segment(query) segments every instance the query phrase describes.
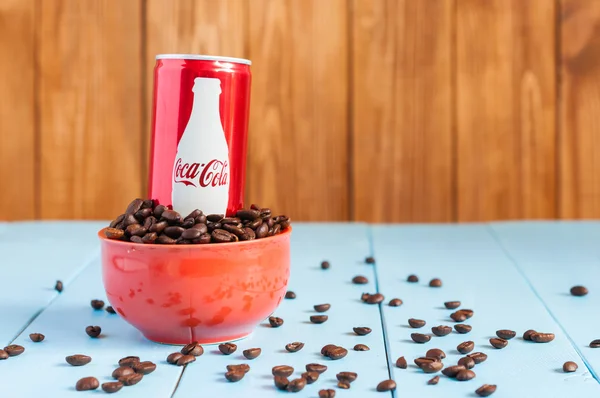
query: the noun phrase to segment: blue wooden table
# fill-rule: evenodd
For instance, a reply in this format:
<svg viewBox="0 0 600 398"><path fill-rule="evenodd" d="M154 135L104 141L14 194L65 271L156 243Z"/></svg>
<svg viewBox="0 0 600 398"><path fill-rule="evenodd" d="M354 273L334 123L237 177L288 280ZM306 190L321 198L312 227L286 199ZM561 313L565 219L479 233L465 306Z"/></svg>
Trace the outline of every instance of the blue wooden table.
<svg viewBox="0 0 600 398"><path fill-rule="evenodd" d="M476 397L475 390L483 384L497 384L496 397L600 397L600 349L589 348L589 342L600 337L600 320L596 311L600 306L600 223L588 222L505 223L461 225L370 226L365 224L295 224L292 240L292 272L289 289L297 293L295 300L284 300L274 314L285 320L281 328L272 328L265 321L250 338L238 342L238 352L230 356L221 355L214 346L205 346L205 354L184 368L166 364L166 356L180 348L149 342L116 315L90 308L90 299L105 299L101 281L97 232L106 222L50 222L42 223L0 223L0 244L2 279L0 294L0 339L3 344L20 344L27 350L21 355L0 362L0 397L61 397L105 394L101 391L77 392L74 387L79 377L96 376L102 383L108 381L118 359L132 354L159 365L137 385L123 388L117 395L127 397L271 397L291 394L275 390L270 368L282 364L294 366L298 378L307 363L325 363L329 369L316 382L294 396L317 397L319 389L335 388L337 397ZM487 361L475 366L476 378L463 383L440 375L439 385L426 384L434 375L422 373L412 362L432 347L446 351L445 365L454 365L461 356L455 346L466 340L474 341L476 350L488 354ZM431 326L454 325L442 303L454 300L462 301L462 308L474 309L474 317L464 322L473 326L471 333L434 337L426 344L415 344L410 338L411 332L431 333ZM252 370L238 383L227 382L224 377L226 364L249 363ZM518 334L503 350L494 349L488 341L498 329L514 329ZM350 349L346 358L334 362L321 356L320 349L330 342ZM555 333L556 337L550 344L536 344L520 338L526 329ZM319 325L308 322L315 304L331 303L328 322ZM358 377L349 390L337 389L335 374L341 371L357 372ZM71 367L63 359L72 354L89 354L94 360L84 367ZM359 300L363 292L384 294L387 299L380 305L368 305ZM399 385L395 393L375 391L378 382L392 377ZM262 347L262 355L250 362L241 355L243 348ZM92 339L84 332L87 325L101 325L103 338ZM591 291L586 297L571 297L569 288L582 284ZM306 347L293 354L284 350L286 343L302 340ZM408 318L424 319L428 325L417 330L408 327ZM562 364L572 360L580 366L575 373L563 373ZM372 328L370 335L358 336L352 331L358 325ZM42 343L33 343L28 336L36 331L47 336ZM364 275L370 283L357 286L350 281L356 275ZM395 360L403 355L409 363L407 370L395 367ZM427 286L431 278L440 278L444 284L440 289ZM403 306L391 307L386 304L394 296L403 300ZM63 280L65 290L60 294L53 289L56 280ZM358 342L370 346L370 351L351 350ZM418 274L420 283L407 283L408 274ZM376 265L364 264L366 256L375 256ZM319 264L326 259L332 267L323 271Z"/></svg>

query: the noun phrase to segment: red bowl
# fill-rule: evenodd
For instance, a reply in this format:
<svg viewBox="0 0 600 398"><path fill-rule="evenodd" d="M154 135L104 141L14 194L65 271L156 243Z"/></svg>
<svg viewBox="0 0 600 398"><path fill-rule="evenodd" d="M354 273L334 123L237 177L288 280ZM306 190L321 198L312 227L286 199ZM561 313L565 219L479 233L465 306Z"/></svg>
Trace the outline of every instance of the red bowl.
<svg viewBox="0 0 600 398"><path fill-rule="evenodd" d="M98 234L101 242L102 276L108 300L123 319L142 332L144 336L152 341L169 344L185 344L195 341L206 344L231 341L248 336L258 324L272 314L285 295L290 271L290 245L291 227L281 234L268 238L232 243L196 245L166 245L142 244L106 239L103 228Z"/></svg>

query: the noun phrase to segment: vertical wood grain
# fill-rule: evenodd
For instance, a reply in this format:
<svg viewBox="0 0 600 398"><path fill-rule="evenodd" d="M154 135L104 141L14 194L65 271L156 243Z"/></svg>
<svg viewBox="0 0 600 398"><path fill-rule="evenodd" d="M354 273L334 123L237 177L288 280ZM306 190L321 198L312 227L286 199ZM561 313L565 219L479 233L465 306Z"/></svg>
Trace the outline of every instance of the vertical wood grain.
<svg viewBox="0 0 600 398"><path fill-rule="evenodd" d="M560 28L560 74L561 78L560 97L560 134L559 138L560 152L560 198L559 217L564 218L600 218L600 39L600 2L581 0L561 0Z"/></svg>
<svg viewBox="0 0 600 398"><path fill-rule="evenodd" d="M35 65L35 28L34 24L35 6L34 0L0 0L0 53L2 57L0 66L0 220L32 219L35 215L35 106L34 87Z"/></svg>
<svg viewBox="0 0 600 398"><path fill-rule="evenodd" d="M40 23L39 50L40 73L39 82L40 95L41 195L41 218L111 218L120 213L131 199L141 194L141 79L140 0L130 0L117 3L111 1L45 0L39 2Z"/></svg>
<svg viewBox="0 0 600 398"><path fill-rule="evenodd" d="M349 171L348 148L349 131L348 127L348 2L344 0L311 0L299 1L253 0L249 9L249 56L253 63L253 80L248 161L247 200L271 207L277 212L289 213L295 220L347 220L349 212L348 202L348 175Z"/></svg>
<svg viewBox="0 0 600 398"><path fill-rule="evenodd" d="M146 4L145 27L145 57L144 61L145 91L145 120L143 128L144 144L146 151L144 161L144 177L143 184L145 193L147 188L147 176L150 148L153 84L153 71L156 55L167 53L196 54L218 55L243 58L247 58L247 5L245 1L235 0L144 0Z"/></svg>
<svg viewBox="0 0 600 398"><path fill-rule="evenodd" d="M555 106L556 96L555 37L555 2L546 0L487 0L457 0L456 40L457 50L457 210L459 221L466 221L521 218L552 218L556 216Z"/></svg>
<svg viewBox="0 0 600 398"><path fill-rule="evenodd" d="M453 1L372 0L354 0L352 44L353 48L352 67L353 173L354 219L363 221L410 222L451 221L453 217L452 166L452 33Z"/></svg>

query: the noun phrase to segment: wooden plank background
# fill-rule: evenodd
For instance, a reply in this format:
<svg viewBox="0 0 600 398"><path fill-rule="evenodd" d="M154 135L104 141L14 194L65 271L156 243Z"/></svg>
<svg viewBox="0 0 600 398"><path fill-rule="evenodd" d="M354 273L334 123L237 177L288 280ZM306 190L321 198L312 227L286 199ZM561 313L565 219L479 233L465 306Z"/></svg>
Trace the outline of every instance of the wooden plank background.
<svg viewBox="0 0 600 398"><path fill-rule="evenodd" d="M100 0L92 2L73 0L4 0L0 2L0 150L0 220L33 219L107 219L119 214L130 199L146 193L154 54L168 52L205 53L250 58L253 62L253 87L251 107L246 200L267 205L300 221L446 222L509 219L600 218L600 155L594 155L600 142L600 2L585 0L303 0Z"/></svg>

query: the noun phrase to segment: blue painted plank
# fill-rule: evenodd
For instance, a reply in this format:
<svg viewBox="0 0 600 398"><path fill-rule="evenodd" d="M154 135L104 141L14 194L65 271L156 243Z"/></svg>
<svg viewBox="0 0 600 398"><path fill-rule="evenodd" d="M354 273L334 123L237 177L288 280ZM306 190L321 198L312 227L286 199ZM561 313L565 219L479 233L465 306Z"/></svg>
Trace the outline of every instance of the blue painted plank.
<svg viewBox="0 0 600 398"><path fill-rule="evenodd" d="M213 347L206 347L207 353L186 369L174 398L183 398L200 396L261 397L283 396L287 393L276 390L271 373L272 366L289 365L295 368L294 378L299 377L308 363L319 363L327 365L328 369L316 383L306 386L302 392L293 396L316 397L320 389L331 388L337 390L338 396L363 398L389 396L375 391L376 384L389 377L378 306L365 304L360 301L361 292L376 292L373 267L365 264L364 259L370 252L366 226L346 224L319 224L303 225L296 223L292 237L292 268L289 289L297 293L297 298L293 300L284 300L274 314L284 319L284 325L276 329L262 324L249 339L238 342L238 351L229 357L221 354ZM228 383L224 377L226 364L248 363L251 367L250 372L238 383ZM320 351L323 346L332 343L349 349L348 356L334 362L321 356ZM309 315L314 315L313 304L331 303L331 309L326 313L330 319L324 324L310 324ZM335 375L341 371L353 371L359 375L350 390L338 390ZM263 353L255 360L247 360L241 354L242 350L259 346ZM305 347L299 352L289 353L284 350L285 345L295 341L305 342ZM366 326L372 328L372 333L366 336L356 336L353 332L354 326ZM352 285L351 278L359 273L369 279L368 285ZM358 343L367 344L371 351L357 352L351 349ZM331 268L325 271L319 267L322 260L330 260Z"/></svg>
<svg viewBox="0 0 600 398"><path fill-rule="evenodd" d="M97 253L99 245L96 233L107 222L20 222L0 224L0 267L4 283L0 292L0 302L12 304L0 306L0 316L2 323L0 330L0 343L8 344L36 313L42 310L58 293L53 289L57 280L62 280L66 291L69 287L70 281L86 266Z"/></svg>
<svg viewBox="0 0 600 398"><path fill-rule="evenodd" d="M516 263L535 291L544 302L548 309L571 338L575 346L584 357L595 375L600 374L600 349L591 349L588 344L595 339L600 339L600 322L596 313L600 305L600 246L597 241L600 236L600 222L538 222L536 223L501 223L492 225L493 232L510 256ZM576 285L585 285L591 293L584 297L575 297L570 295L570 288Z"/></svg>
<svg viewBox="0 0 600 398"><path fill-rule="evenodd" d="M143 338L139 332L127 324L116 315L109 314L104 310L96 311L91 308L90 300L96 298L105 300L105 294L102 286L99 260L97 256L93 261L48 308L39 315L14 342L27 348L22 355L0 362L0 385L4 386L4 393L8 385L14 385L10 397L28 398L39 397L82 397L89 393L75 391L75 385L78 379L89 376L95 376L101 383L112 381L111 374L120 358L130 355L140 356L142 360L153 361L158 365L156 371L146 377L137 385L124 388L116 394L120 397L147 397L166 398L170 397L180 376L182 368L167 364L164 358L173 351L173 347L153 343ZM84 354L93 357L92 362L84 366L74 367L67 364L64 357L74 354ZM101 338L93 339L86 334L85 328L90 325L99 325L102 329ZM40 343L32 343L27 335L37 332L42 333L47 337ZM31 372L35 372L36 381L32 383Z"/></svg>
<svg viewBox="0 0 600 398"><path fill-rule="evenodd" d="M395 396L458 397L475 397L474 391L483 384L495 384L499 387L493 397L579 397L583 398L600 396L600 386L587 371L565 333L550 315L515 266L494 239L485 225L378 226L373 228L373 244L380 290L386 297L399 296L404 302L403 306L394 308L384 305L383 311L389 350L393 361L404 355L411 366L405 370L393 367L393 375L399 386ZM468 340L475 341L475 350L488 354L488 360L473 369L478 376L469 382L459 382L440 375L441 380L437 386L426 385L432 375L425 374L413 365L414 358L424 355L429 348L440 348L447 353L444 365L454 365L461 356L456 350L457 344ZM431 334L431 327L442 324L454 326L449 316L452 311L444 309L443 302L461 300L462 307L475 310L474 316L465 323L472 325L474 331L465 335L454 333L444 337L433 337L428 344L416 344L410 340L410 333L417 332ZM518 337L510 341L508 347L497 351L488 342L498 329L512 329L518 333ZM521 334L529 328L556 334L555 340L547 345L522 341ZM576 361L580 367L576 373L564 374L560 369L565 361ZM422 329L415 330L407 327L408 318L426 319L427 325ZM443 287L437 289L428 287L429 280L435 277L442 278ZM417 285L406 282L407 276L414 273L422 279Z"/></svg>

